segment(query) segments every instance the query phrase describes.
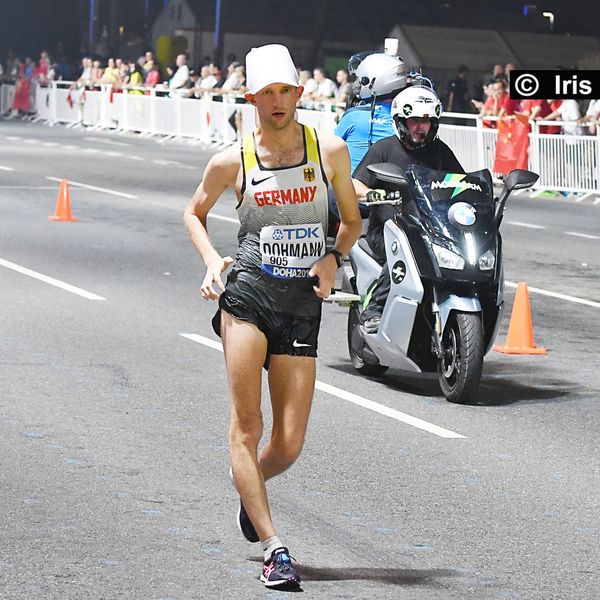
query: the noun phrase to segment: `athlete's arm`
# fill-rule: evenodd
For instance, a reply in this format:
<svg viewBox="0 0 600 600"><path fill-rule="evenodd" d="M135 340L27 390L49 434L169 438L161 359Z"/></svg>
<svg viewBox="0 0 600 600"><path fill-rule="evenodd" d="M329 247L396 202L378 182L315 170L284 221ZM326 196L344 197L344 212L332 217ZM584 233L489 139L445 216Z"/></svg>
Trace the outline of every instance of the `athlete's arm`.
<svg viewBox="0 0 600 600"><path fill-rule="evenodd" d="M353 178L352 181L355 192L356 198L357 200L362 201L364 200L367 194L371 189L361 181L359 179Z"/></svg>
<svg viewBox="0 0 600 600"><path fill-rule="evenodd" d="M332 136L322 136L320 140L326 173L333 186L340 216L340 226L336 237L335 250L346 256L360 235L361 229L361 219L355 194L350 175L350 158L346 144L339 138ZM313 287L318 297L325 298L329 296L334 285L337 262L334 255L327 254L314 264L309 274L319 278L319 284Z"/></svg>
<svg viewBox="0 0 600 600"><path fill-rule="evenodd" d="M234 260L229 256L221 257L210 241L207 230L207 215L225 189L229 187L236 189L236 181L240 167L239 148L232 148L213 156L206 167L202 180L184 212L184 225L193 244L202 257L206 267L206 273L201 286L201 295L206 300L219 298L214 288L213 284L224 290L221 274Z"/></svg>

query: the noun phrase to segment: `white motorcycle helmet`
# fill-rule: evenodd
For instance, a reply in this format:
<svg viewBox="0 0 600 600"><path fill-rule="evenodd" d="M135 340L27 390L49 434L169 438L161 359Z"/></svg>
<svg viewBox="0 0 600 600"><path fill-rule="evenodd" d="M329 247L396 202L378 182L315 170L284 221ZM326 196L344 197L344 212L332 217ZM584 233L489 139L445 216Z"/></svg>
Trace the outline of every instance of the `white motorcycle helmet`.
<svg viewBox="0 0 600 600"><path fill-rule="evenodd" d="M366 52L354 55L349 59L348 72L356 76L356 80L360 87L358 94L361 100L370 100L374 98L381 98L395 93L407 85L407 81L404 63L400 57L381 53Z"/></svg>
<svg viewBox="0 0 600 600"><path fill-rule="evenodd" d="M402 144L409 148L414 149L422 148L432 142L437 135L442 108L439 98L431 88L421 85L413 85L399 92L393 100L391 110L392 120L396 134ZM431 127L422 143L415 143L406 125L406 120L410 117L430 118Z"/></svg>

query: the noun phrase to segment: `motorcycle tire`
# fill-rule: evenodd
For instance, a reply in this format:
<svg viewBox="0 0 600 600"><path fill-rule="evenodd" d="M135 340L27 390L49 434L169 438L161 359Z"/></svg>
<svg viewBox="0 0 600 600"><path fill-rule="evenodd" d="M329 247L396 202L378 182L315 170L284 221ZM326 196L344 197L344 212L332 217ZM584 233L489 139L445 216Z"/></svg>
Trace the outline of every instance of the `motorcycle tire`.
<svg viewBox="0 0 600 600"><path fill-rule="evenodd" d="M484 353L484 344L481 314L477 313L469 313L453 312L449 318L441 340L443 356L438 363L438 373L440 386L444 395L449 402L464 404L475 399L482 373Z"/></svg>
<svg viewBox="0 0 600 600"><path fill-rule="evenodd" d="M363 375L372 376L382 375L389 367L376 364L371 364L364 361L362 354L362 350L365 345L359 330L360 324L359 318L360 314L358 304L354 302L349 309L348 320L348 346L350 358L354 368Z"/></svg>

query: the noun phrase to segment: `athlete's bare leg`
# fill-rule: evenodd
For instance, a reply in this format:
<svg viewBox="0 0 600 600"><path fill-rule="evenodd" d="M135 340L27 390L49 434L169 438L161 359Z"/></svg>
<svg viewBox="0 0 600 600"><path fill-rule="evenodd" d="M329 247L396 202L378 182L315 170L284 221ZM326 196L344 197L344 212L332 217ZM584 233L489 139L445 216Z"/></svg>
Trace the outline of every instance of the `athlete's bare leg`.
<svg viewBox="0 0 600 600"><path fill-rule="evenodd" d="M229 440L232 471L236 487L246 510L260 539L265 540L275 535L267 498L263 474L258 463L257 450L263 431L263 423L261 409L261 391L262 369L267 349L267 340L263 333L254 325L235 318L226 312L221 310L221 334L225 356L231 402L231 416Z"/></svg>
<svg viewBox="0 0 600 600"><path fill-rule="evenodd" d="M261 450L259 460L264 479L268 479L281 473L291 466L301 453L313 398L316 370L316 358L284 355L271 355L269 363L269 384L273 416L273 425L270 440Z"/></svg>

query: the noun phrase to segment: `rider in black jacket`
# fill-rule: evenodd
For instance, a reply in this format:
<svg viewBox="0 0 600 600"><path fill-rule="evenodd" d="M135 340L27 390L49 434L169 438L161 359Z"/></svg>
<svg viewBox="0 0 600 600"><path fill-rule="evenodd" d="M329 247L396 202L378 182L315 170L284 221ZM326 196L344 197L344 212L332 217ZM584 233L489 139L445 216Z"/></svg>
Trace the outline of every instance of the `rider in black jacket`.
<svg viewBox="0 0 600 600"><path fill-rule="evenodd" d="M464 171L451 149L443 142L436 137L442 108L440 100L431 88L420 85L414 85L401 91L393 100L391 114L396 135L382 139L371 147L361 161L353 174L355 189L359 198L364 198L368 192L374 189L382 189L386 192L395 191L393 184L383 184L366 168L370 165L381 163L393 163L404 170L413 164L421 165L432 169L460 173ZM367 333L375 333L378 329L384 307L390 288L390 277L386 262L383 228L385 222L396 214L397 206L383 204L373 206L370 212L367 240L383 267L379 278L367 306L361 315L361 320Z"/></svg>

